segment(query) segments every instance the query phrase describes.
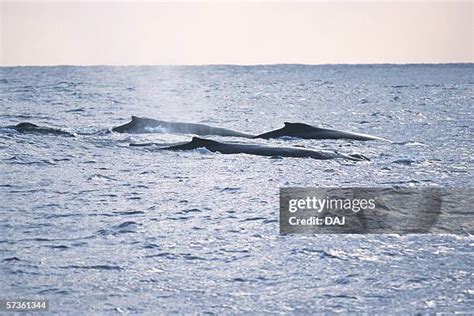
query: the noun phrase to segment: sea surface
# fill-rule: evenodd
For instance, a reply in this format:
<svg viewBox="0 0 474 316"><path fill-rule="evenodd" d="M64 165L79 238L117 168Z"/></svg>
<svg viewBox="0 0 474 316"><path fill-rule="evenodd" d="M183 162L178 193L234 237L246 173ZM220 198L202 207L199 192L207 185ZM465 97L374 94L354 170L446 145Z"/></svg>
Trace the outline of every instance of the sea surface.
<svg viewBox="0 0 474 316"><path fill-rule="evenodd" d="M423 235L278 235L279 187L361 186L366 187L428 187L468 188L473 186L474 64L453 64L449 65L277 65L259 66L15 67L0 67L0 299L50 299L50 312L59 314L172 313L228 314L339 313L471 313L474 307L474 237L456 230ZM250 142L280 146L298 146L363 154L372 160L365 162L227 155L200 150L185 152L160 152L142 147L130 147L129 143L187 141L190 135L154 134L116 134L109 129L128 122L133 115L172 121L198 122L256 134L282 127L284 122L302 122L319 126L361 132L386 138L392 142L365 142L341 140L255 140ZM4 127L22 122L58 128L74 133L75 137L23 134Z"/></svg>

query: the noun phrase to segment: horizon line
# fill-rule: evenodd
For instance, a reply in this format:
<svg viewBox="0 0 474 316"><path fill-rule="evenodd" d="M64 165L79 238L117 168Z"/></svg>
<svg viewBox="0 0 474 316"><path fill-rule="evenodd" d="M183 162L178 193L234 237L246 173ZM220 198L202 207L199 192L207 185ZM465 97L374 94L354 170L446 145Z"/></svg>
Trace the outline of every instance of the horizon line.
<svg viewBox="0 0 474 316"><path fill-rule="evenodd" d="M264 66L292 66L290 65L299 66L335 66L339 65L352 66L387 65L407 66L426 65L474 65L474 61L458 61L454 62L412 62L406 63L386 62L364 63L273 63L251 64L229 63L225 63L181 64L41 64L37 65L31 64L5 65L0 65L0 68L31 67L154 67L192 67L215 66L236 66L241 67Z"/></svg>

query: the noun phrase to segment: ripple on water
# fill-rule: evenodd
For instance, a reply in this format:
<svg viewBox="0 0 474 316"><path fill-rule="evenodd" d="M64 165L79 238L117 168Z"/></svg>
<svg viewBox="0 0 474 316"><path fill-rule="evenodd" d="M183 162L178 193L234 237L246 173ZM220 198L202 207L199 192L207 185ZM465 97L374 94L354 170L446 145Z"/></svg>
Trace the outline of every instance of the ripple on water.
<svg viewBox="0 0 474 316"><path fill-rule="evenodd" d="M64 269L74 269L93 270L100 270L119 271L124 269L117 265L70 265L66 266L61 266L57 268Z"/></svg>
<svg viewBox="0 0 474 316"><path fill-rule="evenodd" d="M125 222L115 225L107 229L102 229L97 231L96 234L104 236L111 235L117 235L131 233L137 233L138 231L138 227L142 225L138 223L133 221L125 221Z"/></svg>
<svg viewBox="0 0 474 316"><path fill-rule="evenodd" d="M115 211L111 213L114 213L112 214L119 215L127 215L125 216L134 215L142 215L146 213L143 211Z"/></svg>
<svg viewBox="0 0 474 316"><path fill-rule="evenodd" d="M17 262L22 260L17 257L9 257L1 260L4 262Z"/></svg>

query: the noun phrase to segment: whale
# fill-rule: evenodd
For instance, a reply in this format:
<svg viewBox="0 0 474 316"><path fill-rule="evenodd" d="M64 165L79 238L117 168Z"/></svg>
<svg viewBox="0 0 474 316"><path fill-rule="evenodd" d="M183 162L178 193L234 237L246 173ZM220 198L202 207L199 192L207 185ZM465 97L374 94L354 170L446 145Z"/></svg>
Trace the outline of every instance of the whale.
<svg viewBox="0 0 474 316"><path fill-rule="evenodd" d="M144 118L133 116L130 122L123 125L112 128L112 132L125 133L154 133L159 132L164 133L187 134L191 134L201 136L218 135L216 136L235 137L252 138L255 136L225 128L213 127L208 125L195 123L173 122L152 119L150 118Z"/></svg>
<svg viewBox="0 0 474 316"><path fill-rule="evenodd" d="M272 138L289 137L307 139L346 139L362 141L377 140L387 140L382 138L365 134L337 130L317 127L303 123L298 123L284 122L284 127L279 129L268 132L255 136L254 138L270 139Z"/></svg>
<svg viewBox="0 0 474 316"><path fill-rule="evenodd" d="M194 150L200 148L204 148L212 152L215 152L223 154L245 154L261 156L276 157L309 158L322 160L335 159L345 159L353 161L359 161L370 160L366 157L359 154L352 154L348 155L340 153L336 151L323 151L305 148L289 147L275 147L256 144L228 143L197 137L193 137L191 141L187 142L173 144L169 145L150 143L138 144L131 143L130 146L150 146L155 145L159 147L159 150L180 151Z"/></svg>
<svg viewBox="0 0 474 316"><path fill-rule="evenodd" d="M212 135L249 138L269 139L274 138L288 137L306 139L346 139L363 141L374 140L387 140L382 138L365 134L318 127L302 123L295 123L285 122L284 127L279 129L257 135L248 134L224 128L214 127L202 124L164 121L147 118L143 118L132 116L132 120L126 124L112 128L112 131L120 133L166 133L189 134L200 136L208 136Z"/></svg>
<svg viewBox="0 0 474 316"><path fill-rule="evenodd" d="M41 126L28 122L23 122L15 125L7 126L4 128L11 129L12 129L20 133L25 134L42 134L62 136L74 137L74 134L64 131L60 129L53 128Z"/></svg>

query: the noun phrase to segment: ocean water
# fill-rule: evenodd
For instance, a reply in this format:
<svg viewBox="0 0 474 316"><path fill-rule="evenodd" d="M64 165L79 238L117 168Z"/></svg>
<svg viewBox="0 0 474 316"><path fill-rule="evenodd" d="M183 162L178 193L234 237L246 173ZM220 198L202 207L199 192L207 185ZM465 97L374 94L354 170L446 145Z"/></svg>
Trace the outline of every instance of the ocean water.
<svg viewBox="0 0 474 316"><path fill-rule="evenodd" d="M390 313L472 312L474 305L474 238L454 229L430 235L350 235L280 236L278 227L279 187L356 186L378 187L403 186L427 186L465 188L473 186L473 144L474 64L444 65L367 65L179 66L107 67L0 67L0 127L27 121L72 132L77 137L19 134L10 129L0 128L0 299L37 298L50 300L50 312L61 314L108 313L201 313L214 314L347 312ZM109 128L128 122L131 115L174 121L198 122L256 134L281 127L287 121L361 132L387 138L393 142L364 142L341 140L256 140L251 142L275 145L296 146L363 154L372 160L367 162L329 161L291 158L277 159L246 155L225 155L199 150L187 152L159 152L143 147L129 147L129 143L189 141L189 135L153 134L136 135L109 133Z"/></svg>

